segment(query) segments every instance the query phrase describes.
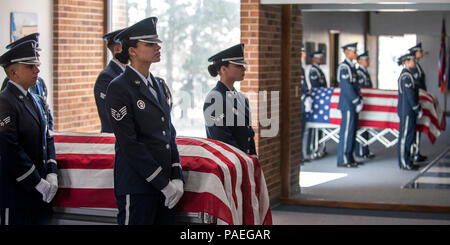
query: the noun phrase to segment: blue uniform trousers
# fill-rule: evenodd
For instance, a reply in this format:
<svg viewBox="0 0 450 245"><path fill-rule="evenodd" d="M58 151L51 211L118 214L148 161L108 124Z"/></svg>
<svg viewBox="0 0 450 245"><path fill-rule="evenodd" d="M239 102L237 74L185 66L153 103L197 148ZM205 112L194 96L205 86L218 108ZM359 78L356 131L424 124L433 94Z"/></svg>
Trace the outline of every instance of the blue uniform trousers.
<svg viewBox="0 0 450 245"><path fill-rule="evenodd" d="M412 115L404 115L400 117L399 136L397 145L398 147L398 153L399 167L410 166L412 163L410 158L411 154L411 146L415 140L416 128L416 116Z"/></svg>
<svg viewBox="0 0 450 245"><path fill-rule="evenodd" d="M364 146L358 142L356 140L355 145L355 154L358 156L366 156L370 154L369 146ZM362 137L367 140L369 139L369 133L367 132L365 132L361 134Z"/></svg>
<svg viewBox="0 0 450 245"><path fill-rule="evenodd" d="M53 214L53 210L49 205L44 207L36 208L0 208L0 225L49 225Z"/></svg>
<svg viewBox="0 0 450 245"><path fill-rule="evenodd" d="M304 112L304 106L302 102L302 106L301 121L301 132L302 138L303 140L304 139L306 135L305 131L306 121L306 112ZM304 141L302 140L302 148L303 148L301 151L301 159L304 159L304 155L305 155L303 149L308 146L304 144L303 143Z"/></svg>
<svg viewBox="0 0 450 245"><path fill-rule="evenodd" d="M116 201L119 212L117 217L119 226L120 225L171 225L175 224L175 219L176 211L175 207L170 209L164 205L165 201L165 196L161 193L157 194L133 194L116 196Z"/></svg>
<svg viewBox="0 0 450 245"><path fill-rule="evenodd" d="M345 164L355 162L353 155L355 144L355 139L358 123L358 115L355 111L351 110L341 110L342 120L341 119L339 138L337 164Z"/></svg>

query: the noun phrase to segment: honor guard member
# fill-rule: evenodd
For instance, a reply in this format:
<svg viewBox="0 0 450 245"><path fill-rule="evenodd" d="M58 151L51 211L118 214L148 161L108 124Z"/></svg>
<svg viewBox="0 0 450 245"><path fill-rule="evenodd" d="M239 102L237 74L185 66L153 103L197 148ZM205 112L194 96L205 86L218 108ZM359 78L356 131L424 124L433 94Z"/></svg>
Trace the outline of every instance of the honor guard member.
<svg viewBox="0 0 450 245"><path fill-rule="evenodd" d="M400 57L398 63L400 65L404 64L404 68L402 71L398 80L398 102L397 111L400 119L399 126L398 151L399 166L401 169L412 170L416 170L420 167L412 163L411 159L411 146L415 138L416 130L416 120L422 117L422 110L418 98L418 93L412 71L416 64L415 56L410 53Z"/></svg>
<svg viewBox="0 0 450 245"><path fill-rule="evenodd" d="M418 43L417 45L409 49L409 51L416 59L416 67L411 70L412 73L415 80L415 86L417 90L420 89L427 91L426 83L425 74L421 66L420 67L419 61L424 55L422 47L422 43ZM420 153L420 132L417 132L416 139L417 149L418 151L413 153L413 157L415 162L420 162L424 161L428 158Z"/></svg>
<svg viewBox="0 0 450 245"><path fill-rule="evenodd" d="M156 26L158 17L150 17L136 23L119 33L115 38L122 43L122 52L114 56L123 64L130 62L123 73L114 79L108 87L106 95L106 107L109 112L112 128L116 138L114 168L114 187L118 211L118 224L123 225L148 224L174 224L176 211L174 207L183 195L183 178L176 138L176 131L172 124L168 97L160 81L154 77L150 71L150 66L160 61L161 41L158 37Z"/></svg>
<svg viewBox="0 0 450 245"><path fill-rule="evenodd" d="M112 129L111 124L109 120L109 111L106 110L105 101L107 88L111 81L125 70L126 64L123 64L114 57L116 53L121 53L122 50L120 42L116 42L114 38L119 33L123 30L123 29L108 33L103 36L103 40L107 41L107 48L110 50L113 57L106 67L98 76L94 86L94 94L98 112L101 123L101 133L113 133Z"/></svg>
<svg viewBox="0 0 450 245"><path fill-rule="evenodd" d="M324 73L320 67L321 64L323 64L324 55L322 51L320 50L316 51L311 54L312 60L312 65L309 71L309 80L312 88L324 87L328 87L327 84L326 78Z"/></svg>
<svg viewBox="0 0 450 245"><path fill-rule="evenodd" d="M302 122L301 129L302 139L307 139L309 140L303 140L302 145L302 149L301 153L302 163L310 160L309 156L311 152L309 145L311 140L307 137L312 134L305 133L305 127L307 122L306 118L306 114L311 111L312 107L313 100L310 94L310 89L308 86L305 75L304 65L306 58L306 52L304 47L302 44L301 53L301 60L302 64L301 71L301 91L302 111L301 124Z"/></svg>
<svg viewBox="0 0 450 245"><path fill-rule="evenodd" d="M370 75L367 69L367 68L370 64L369 56L368 55L368 51L365 51L365 52L357 57L357 60L359 65L357 69L358 81L359 87L362 88L372 88L373 86ZM369 151L369 146L362 146L359 142L355 142L355 154L356 156L368 159L375 157L375 155ZM369 132L365 132L360 135L367 140L369 139Z"/></svg>
<svg viewBox="0 0 450 245"><path fill-rule="evenodd" d="M40 63L36 53L36 42L31 40L22 43L10 49L0 57L0 64L4 69L9 81L5 88L0 94L0 224L5 225L26 225L49 224L52 214L51 202L58 189L57 170L53 138L49 135L47 124L43 116L44 104L37 95L33 94L28 91L31 86L35 85L38 76Z"/></svg>
<svg viewBox="0 0 450 245"><path fill-rule="evenodd" d="M324 60L324 55L322 51L318 50L311 54L312 61L312 65L309 71L309 80L311 88L328 87L325 75L320 66ZM320 139L323 135L322 131L315 128L309 128L307 134L307 144L306 144L309 149L306 151L311 152L313 159L317 158L321 158L327 155L325 145L324 143L320 145L317 149L314 149L315 145L314 143L316 136Z"/></svg>
<svg viewBox="0 0 450 245"><path fill-rule="evenodd" d="M208 138L221 141L231 145L250 155L256 156L256 151L254 139L255 134L251 124L251 117L248 99L234 88L234 83L244 79L246 68L243 66L247 64L244 59L244 44L239 44L220 52L210 57L207 61L213 63L207 68L212 77L220 76L220 79L212 90L207 95L203 108L206 125L206 133Z"/></svg>
<svg viewBox="0 0 450 245"><path fill-rule="evenodd" d="M338 167L357 167L360 163L356 162L353 156L357 128L358 126L358 114L362 109L363 103L358 82L356 69L352 61L357 58L356 48L358 43L351 43L353 44L348 44L342 47L344 51L346 59L338 66L337 77L340 88L340 92L338 108L341 112L341 120L339 138L337 164Z"/></svg>
<svg viewBox="0 0 450 245"><path fill-rule="evenodd" d="M419 63L420 59L424 56L422 47L422 43L418 43L417 45L409 49L409 51L414 57L415 55L416 62L416 66L412 71L413 75L416 80L416 87L424 90L427 91L426 83L425 74L422 68Z"/></svg>
<svg viewBox="0 0 450 245"><path fill-rule="evenodd" d="M47 103L48 91L46 85L44 81L41 77L37 77L36 84L29 88L29 92L38 95L45 104L45 116L46 116L49 127L49 129L53 131L53 118L51 110L50 111L49 106ZM39 33L34 33L23 37L6 46L6 49L11 49L20 44L24 42L32 40L36 42L36 54L38 58L40 57L39 52L43 50L39 47ZM5 78L3 82L1 90L5 88L7 84L9 79Z"/></svg>

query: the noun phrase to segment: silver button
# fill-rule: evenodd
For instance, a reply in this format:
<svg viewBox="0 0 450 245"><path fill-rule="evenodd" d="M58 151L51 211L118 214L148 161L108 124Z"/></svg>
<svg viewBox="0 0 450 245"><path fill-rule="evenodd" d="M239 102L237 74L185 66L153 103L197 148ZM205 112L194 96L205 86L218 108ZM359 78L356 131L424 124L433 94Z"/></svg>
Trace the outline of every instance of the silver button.
<svg viewBox="0 0 450 245"><path fill-rule="evenodd" d="M251 141L251 137L248 137L248 141L250 142Z"/></svg>
<svg viewBox="0 0 450 245"><path fill-rule="evenodd" d="M164 122L165 120L165 118L163 117L161 117L161 121Z"/></svg>
<svg viewBox="0 0 450 245"><path fill-rule="evenodd" d="M162 133L165 137L166 134L166 131L162 131Z"/></svg>
<svg viewBox="0 0 450 245"><path fill-rule="evenodd" d="M250 153L250 150L248 148L247 153Z"/></svg>
<svg viewBox="0 0 450 245"><path fill-rule="evenodd" d="M168 144L166 144L166 149L169 149L170 147L170 145Z"/></svg>

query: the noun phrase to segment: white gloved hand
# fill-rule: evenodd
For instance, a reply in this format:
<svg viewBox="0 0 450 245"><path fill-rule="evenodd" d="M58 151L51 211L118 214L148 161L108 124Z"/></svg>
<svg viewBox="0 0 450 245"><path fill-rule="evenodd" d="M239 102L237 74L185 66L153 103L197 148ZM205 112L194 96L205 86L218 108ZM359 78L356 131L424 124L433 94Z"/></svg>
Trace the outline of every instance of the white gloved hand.
<svg viewBox="0 0 450 245"><path fill-rule="evenodd" d="M43 201L50 203L51 200L53 197L50 198L50 195L51 184L47 181L46 180L41 178L41 181L35 186L36 190L40 192L41 193L43 197ZM50 201L48 200L50 199Z"/></svg>
<svg viewBox="0 0 450 245"><path fill-rule="evenodd" d="M169 181L168 185L161 190L161 191L164 195L166 197L165 202L165 206L166 206L170 209L175 205L172 205L174 201L177 197L179 191L178 190L177 186L171 181Z"/></svg>
<svg viewBox="0 0 450 245"><path fill-rule="evenodd" d="M423 114L423 110L422 109L418 112L417 119L418 119L422 118Z"/></svg>
<svg viewBox="0 0 450 245"><path fill-rule="evenodd" d="M46 176L46 181L50 183L51 186L50 191L50 202L56 194L58 189L58 182L57 175L55 173L51 173Z"/></svg>
<svg viewBox="0 0 450 245"><path fill-rule="evenodd" d="M363 108L363 103L361 100L360 105L359 103L356 107L356 112L359 113Z"/></svg>
<svg viewBox="0 0 450 245"><path fill-rule="evenodd" d="M307 96L304 102L305 106L305 112L310 112L312 108L313 100L309 95L308 98Z"/></svg>
<svg viewBox="0 0 450 245"><path fill-rule="evenodd" d="M172 181L175 185L177 188L177 194L175 198L172 202L173 203L169 203L169 209L173 208L179 201L183 195L184 193L184 184L182 180L180 179L173 179Z"/></svg>
<svg viewBox="0 0 450 245"><path fill-rule="evenodd" d="M183 181L180 179L175 179L171 180L175 185L176 186L178 191L182 193L184 193L184 188L183 190L184 185Z"/></svg>

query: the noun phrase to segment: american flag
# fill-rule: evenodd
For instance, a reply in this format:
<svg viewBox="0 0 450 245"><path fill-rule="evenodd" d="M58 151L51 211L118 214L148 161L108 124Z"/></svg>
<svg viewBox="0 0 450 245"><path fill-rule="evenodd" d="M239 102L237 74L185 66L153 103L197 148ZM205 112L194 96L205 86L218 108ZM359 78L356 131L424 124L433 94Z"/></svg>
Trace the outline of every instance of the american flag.
<svg viewBox="0 0 450 245"><path fill-rule="evenodd" d="M399 118L397 112L398 90L384 90L378 89L362 88L361 91L363 99L363 109L359 115L358 127L367 127L379 129L394 129L398 130L399 126ZM338 107L340 88L312 88L311 93L313 100L312 110L306 116L308 122L313 123L340 125L341 119L341 113ZM440 107L437 98L424 90L419 89L419 102L423 110L423 117L417 121L417 130L428 135L433 144L441 132L445 130L446 125L445 116Z"/></svg>
<svg viewBox="0 0 450 245"><path fill-rule="evenodd" d="M231 146L218 141L200 138L180 137L177 141L185 180L184 194L177 206L178 211L189 212L200 212L207 213L217 218L219 224L241 225L261 225L272 224L272 219L266 183L258 160ZM113 134L54 133L54 135L59 174L59 188L54 200L54 206L59 207L86 208L117 208L115 201L113 181L114 152L114 145L115 139Z"/></svg>

